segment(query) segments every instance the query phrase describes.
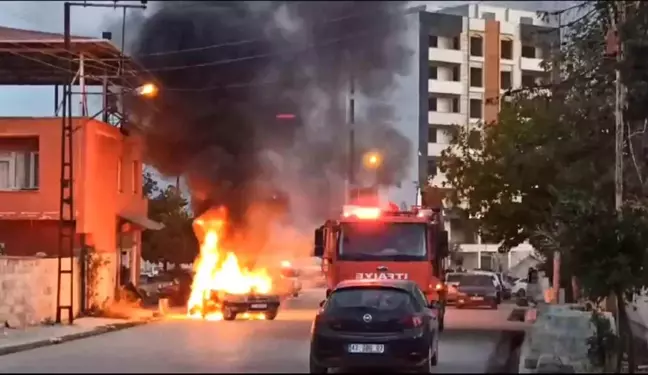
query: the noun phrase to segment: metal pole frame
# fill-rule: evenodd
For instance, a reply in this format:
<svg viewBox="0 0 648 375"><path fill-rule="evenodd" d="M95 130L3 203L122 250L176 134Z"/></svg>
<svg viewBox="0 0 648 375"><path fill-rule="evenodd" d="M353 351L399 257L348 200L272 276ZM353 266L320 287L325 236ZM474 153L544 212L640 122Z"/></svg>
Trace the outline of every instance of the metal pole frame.
<svg viewBox="0 0 648 375"><path fill-rule="evenodd" d="M61 140L61 164L60 187L59 216L59 235L58 266L56 304L56 322L61 323L62 319L61 310L68 309L68 323L72 325L74 318L73 306L74 302L74 283L73 278L74 264L74 235L76 231L74 223L73 166L73 138L71 100L72 82L73 78L69 77L72 65L70 60L63 89ZM71 37L70 33L71 3L65 1L64 6L64 47L66 51L71 52ZM70 274L70 305L61 305L62 274ZM70 270L63 270L62 260L66 255L70 255ZM65 243L66 237L69 241L67 248Z"/></svg>
<svg viewBox="0 0 648 375"><path fill-rule="evenodd" d="M61 310L68 309L68 322L72 325L74 318L74 243L76 232L74 204L73 135L74 131L72 117L72 86L76 76L72 77L69 76L74 63L70 60L63 89L61 140L61 170L60 183L59 220L58 267L56 303L56 322L61 324ZM64 2L64 49L71 54L71 6L79 6L84 7L145 9L144 1L141 5L128 5L106 4L82 2ZM70 305L61 305L61 295L62 277L64 273L70 275ZM70 258L70 267L67 271L62 269L62 258L68 254ZM65 239L69 241L66 248ZM85 107L85 99L81 108ZM85 92L85 87L82 87L82 92Z"/></svg>

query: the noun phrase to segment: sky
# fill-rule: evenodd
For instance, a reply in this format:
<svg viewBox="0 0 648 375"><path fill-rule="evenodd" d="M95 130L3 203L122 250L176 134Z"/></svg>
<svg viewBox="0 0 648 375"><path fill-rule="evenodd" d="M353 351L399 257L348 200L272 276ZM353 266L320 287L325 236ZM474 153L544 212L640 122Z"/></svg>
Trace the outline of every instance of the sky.
<svg viewBox="0 0 648 375"><path fill-rule="evenodd" d="M1 1L0 6L0 26L59 33L63 32L63 1ZM25 87L3 86L0 90L0 116L52 116L54 109L54 90L50 87ZM417 82L416 69L411 69L411 75L403 78L388 99L397 103L397 127L416 144L418 115ZM72 7L71 28L72 34L100 38L102 32L110 29L121 22L121 10L101 8L86 8ZM410 1L410 6L425 5L428 12L447 7L473 3L525 10L556 10L571 5L564 1ZM413 163L408 174L412 178L402 182L402 187L391 189L388 197L398 203L405 202L409 205L414 204L415 186L413 181L416 177L416 167ZM410 29L407 38L415 45L416 29ZM175 181L175 176L165 180L159 175L162 186ZM128 3L139 4L139 1L120 1L120 3ZM360 98L357 105L363 106ZM93 107L92 96L89 105ZM416 158L416 150L411 157ZM95 108L99 108L95 102ZM93 113L92 107L89 112Z"/></svg>

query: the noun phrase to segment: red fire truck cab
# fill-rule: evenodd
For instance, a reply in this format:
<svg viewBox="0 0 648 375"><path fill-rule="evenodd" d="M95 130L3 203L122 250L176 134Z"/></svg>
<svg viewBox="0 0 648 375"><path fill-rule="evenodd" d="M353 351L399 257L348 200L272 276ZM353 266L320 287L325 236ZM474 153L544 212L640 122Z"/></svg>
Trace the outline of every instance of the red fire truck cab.
<svg viewBox="0 0 648 375"><path fill-rule="evenodd" d="M322 258L322 269L327 279L327 296L339 282L349 279L407 279L415 281L425 294L428 301L439 305L439 328L443 330L446 299L443 270L443 261L448 255L448 233L444 229L441 210L414 209L410 211L400 211L391 204L387 210L368 206L344 206L342 215L337 219L329 220L315 231L315 239L314 256Z"/></svg>

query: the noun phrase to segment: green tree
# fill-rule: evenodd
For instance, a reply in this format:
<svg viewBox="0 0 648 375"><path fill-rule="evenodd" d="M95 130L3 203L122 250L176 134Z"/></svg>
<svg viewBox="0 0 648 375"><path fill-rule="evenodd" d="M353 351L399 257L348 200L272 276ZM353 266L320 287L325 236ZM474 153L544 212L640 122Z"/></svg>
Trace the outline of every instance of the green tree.
<svg viewBox="0 0 648 375"><path fill-rule="evenodd" d="M198 244L192 230L192 218L187 208L187 202L174 186L158 192L153 198L149 199L149 218L163 224L164 228L157 231L144 231L143 240L142 256L145 260L153 262L162 262L166 271L169 264L191 263L198 254Z"/></svg>
<svg viewBox="0 0 648 375"><path fill-rule="evenodd" d="M154 196L159 190L158 183L153 177L151 171L145 171L143 174L143 186L142 191L145 197L150 198Z"/></svg>
<svg viewBox="0 0 648 375"><path fill-rule="evenodd" d="M616 2L594 1L578 5L583 15L565 26L566 40L552 58L560 70L560 79L532 88L523 88L507 96L497 122L486 127L477 143L468 128L461 130L448 149L443 153L441 166L454 190L452 198L455 203L466 202L468 214L479 219L482 232L488 240L502 243L501 250L506 251L526 239L548 258L555 251L560 251L563 267L578 277L586 297L597 302L613 293L618 296L618 319L624 335L628 338L626 306L648 283L645 250L648 246L645 221L648 161L644 154L648 148L648 108L645 104L648 97L648 64L643 53L648 51L648 4L637 2ZM623 182L625 205L620 215L614 210L615 98L615 68L620 68L622 81L627 86L627 102L622 107L625 133ZM619 36L624 53L619 62L612 54L614 43L612 23L619 25Z"/></svg>

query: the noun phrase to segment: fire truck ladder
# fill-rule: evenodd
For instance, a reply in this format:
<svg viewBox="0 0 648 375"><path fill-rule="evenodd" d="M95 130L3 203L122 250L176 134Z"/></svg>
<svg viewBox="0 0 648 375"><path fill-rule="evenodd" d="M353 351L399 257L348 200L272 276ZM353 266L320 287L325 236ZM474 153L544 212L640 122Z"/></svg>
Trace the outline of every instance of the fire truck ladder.
<svg viewBox="0 0 648 375"><path fill-rule="evenodd" d="M72 85L68 83L63 86L62 118L61 151L60 205L58 265L56 322L61 323L63 310L67 310L68 314L67 322L72 325L74 312L73 308L74 300L74 243L76 228L73 201L74 201L73 188L73 140L72 103L71 97ZM67 284L69 288L69 304L62 303L62 294ZM69 277L69 282L65 280Z"/></svg>

